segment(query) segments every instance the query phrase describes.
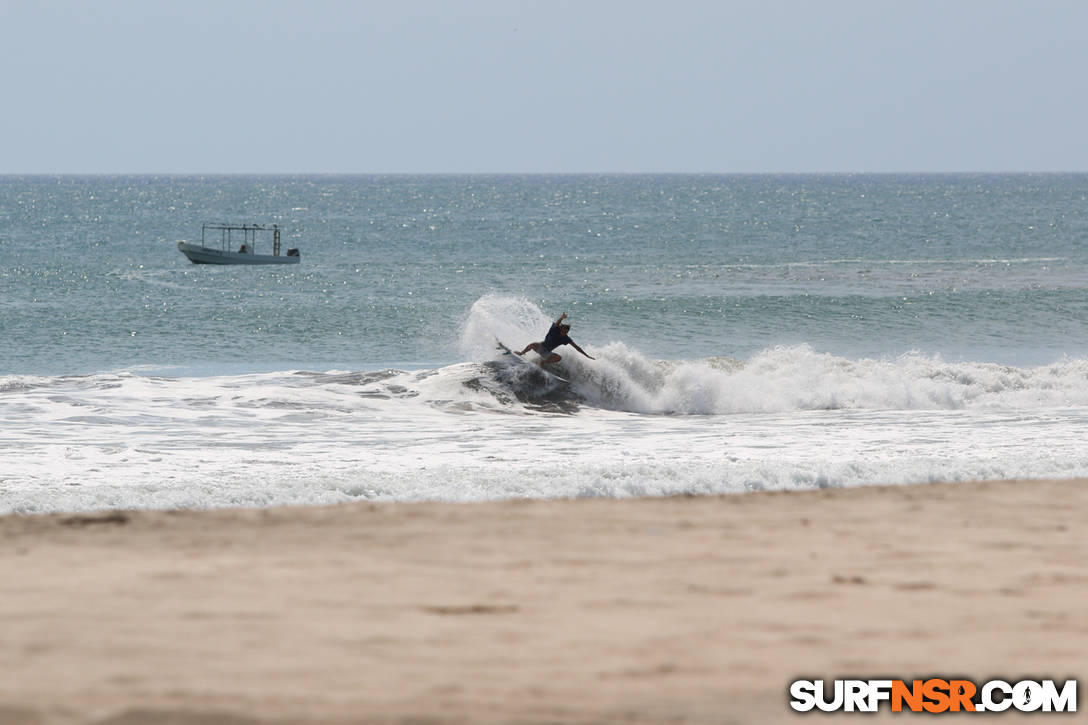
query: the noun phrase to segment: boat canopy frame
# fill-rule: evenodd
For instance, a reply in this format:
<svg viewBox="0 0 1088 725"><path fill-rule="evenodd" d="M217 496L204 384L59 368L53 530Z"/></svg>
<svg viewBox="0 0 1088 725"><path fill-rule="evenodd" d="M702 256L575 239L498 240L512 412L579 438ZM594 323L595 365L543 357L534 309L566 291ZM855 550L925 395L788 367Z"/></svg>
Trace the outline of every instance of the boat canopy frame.
<svg viewBox="0 0 1088 725"><path fill-rule="evenodd" d="M207 232L219 232L219 250L226 252L236 251L233 248L233 237L235 232L241 232L243 238L241 243L247 248L249 253L255 253L256 241L260 232L272 232L273 238L273 256L280 256L281 246L281 229L279 224L237 224L204 222L202 226L201 235L201 246L207 248L206 238L211 235Z"/></svg>

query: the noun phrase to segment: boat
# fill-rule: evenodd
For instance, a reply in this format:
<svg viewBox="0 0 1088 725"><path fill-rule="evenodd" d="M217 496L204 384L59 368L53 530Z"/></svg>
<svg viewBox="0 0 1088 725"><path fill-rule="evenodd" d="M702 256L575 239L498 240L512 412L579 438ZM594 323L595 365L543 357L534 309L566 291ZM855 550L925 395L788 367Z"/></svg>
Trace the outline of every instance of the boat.
<svg viewBox="0 0 1088 725"><path fill-rule="evenodd" d="M209 264L232 265L247 264L251 265L264 264L296 264L300 262L300 254L297 248L288 249L285 254L281 254L281 231L278 224L239 224L203 223L200 244L178 241L178 250L195 264ZM271 233L272 241L272 254L258 254L255 247L259 237L267 239L267 233Z"/></svg>

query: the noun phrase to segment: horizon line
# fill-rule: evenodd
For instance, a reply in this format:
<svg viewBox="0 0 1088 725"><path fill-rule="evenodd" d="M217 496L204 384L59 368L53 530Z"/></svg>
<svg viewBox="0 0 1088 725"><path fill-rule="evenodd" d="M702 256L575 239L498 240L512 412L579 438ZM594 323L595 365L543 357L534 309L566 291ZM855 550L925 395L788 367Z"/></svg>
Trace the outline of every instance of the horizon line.
<svg viewBox="0 0 1088 725"><path fill-rule="evenodd" d="M1067 175L1088 174L1088 170L1018 170L860 171L839 170L835 171L350 171L175 171L0 171L0 178L17 177L260 177L375 177L388 176L415 177L426 176L437 177L478 176L662 176L921 176L962 175Z"/></svg>

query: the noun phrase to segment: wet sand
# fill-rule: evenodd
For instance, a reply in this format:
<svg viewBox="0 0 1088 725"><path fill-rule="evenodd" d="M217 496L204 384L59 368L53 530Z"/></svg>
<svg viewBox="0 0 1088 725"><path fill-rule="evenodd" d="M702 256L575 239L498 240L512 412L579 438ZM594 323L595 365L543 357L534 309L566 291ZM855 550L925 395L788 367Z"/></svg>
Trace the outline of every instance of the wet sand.
<svg viewBox="0 0 1088 725"><path fill-rule="evenodd" d="M476 504L361 504L324 508L118 513L0 518L0 723L144 725L284 723L764 723L793 719L786 690L794 678L962 676L979 682L994 677L1083 677L1088 649L1088 481L1012 481L635 500L517 501Z"/></svg>

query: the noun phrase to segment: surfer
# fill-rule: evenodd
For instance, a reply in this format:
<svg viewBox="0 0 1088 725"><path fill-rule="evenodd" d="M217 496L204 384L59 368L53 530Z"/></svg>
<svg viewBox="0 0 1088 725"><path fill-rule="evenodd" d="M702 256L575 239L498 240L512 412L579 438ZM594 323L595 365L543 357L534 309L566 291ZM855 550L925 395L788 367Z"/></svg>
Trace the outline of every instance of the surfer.
<svg viewBox="0 0 1088 725"><path fill-rule="evenodd" d="M563 358L552 351L557 347L568 344L589 359L595 359L578 346L568 335L570 324L563 324L563 320L568 316L564 312L551 326L544 340L540 342L529 343L518 355L524 355L527 351L532 350L538 354L541 359L540 364L559 362Z"/></svg>

